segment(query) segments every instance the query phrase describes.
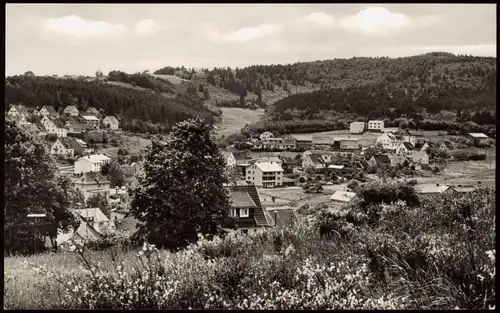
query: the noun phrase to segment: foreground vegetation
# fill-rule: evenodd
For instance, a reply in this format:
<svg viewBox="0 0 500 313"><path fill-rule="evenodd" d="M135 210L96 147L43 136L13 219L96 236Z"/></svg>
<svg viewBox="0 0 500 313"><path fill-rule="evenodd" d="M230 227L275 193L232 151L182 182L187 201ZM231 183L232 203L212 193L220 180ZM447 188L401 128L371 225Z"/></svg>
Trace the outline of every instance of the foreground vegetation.
<svg viewBox="0 0 500 313"><path fill-rule="evenodd" d="M245 235L236 233L210 239L200 237L197 242L178 252L159 251L147 244L135 251L121 250L118 245L108 250L108 258L101 252L88 252L79 242L70 247L75 254L51 254L27 258L9 257L5 259L5 308L147 308L192 309L211 308L242 309L380 309L486 309L495 306L495 190L483 189L460 196L443 195L433 199L417 197L411 184L375 182L361 186L353 204L337 210L323 206L299 209L297 218L288 227L267 229ZM74 264L78 259L82 263L78 269Z"/></svg>

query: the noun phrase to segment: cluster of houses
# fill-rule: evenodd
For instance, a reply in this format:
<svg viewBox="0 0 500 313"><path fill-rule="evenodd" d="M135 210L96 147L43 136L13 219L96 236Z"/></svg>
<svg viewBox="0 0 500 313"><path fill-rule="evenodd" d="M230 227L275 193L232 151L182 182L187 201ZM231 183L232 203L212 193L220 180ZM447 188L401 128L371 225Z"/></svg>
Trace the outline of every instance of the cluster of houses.
<svg viewBox="0 0 500 313"><path fill-rule="evenodd" d="M50 134L54 134L61 138L67 137L72 134L79 134L86 131L92 131L99 130L101 125L101 120L104 126L115 131L119 130L119 122L115 116L106 116L102 118L100 113L95 107L90 107L84 112L80 112L75 105L70 105L65 108L62 113L65 117L63 121L53 106L44 106L39 109L35 109L31 110L22 105L12 105L7 113L7 117L15 121L17 125L24 128L33 135L39 137L43 137ZM41 118L40 122L36 123L31 123L26 120L30 116L37 116Z"/></svg>

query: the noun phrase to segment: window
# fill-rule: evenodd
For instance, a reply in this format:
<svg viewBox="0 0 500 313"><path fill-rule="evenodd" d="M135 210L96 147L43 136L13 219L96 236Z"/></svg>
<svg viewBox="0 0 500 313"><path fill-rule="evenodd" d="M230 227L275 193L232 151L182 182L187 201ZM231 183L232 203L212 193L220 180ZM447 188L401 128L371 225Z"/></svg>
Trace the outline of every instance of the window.
<svg viewBox="0 0 500 313"><path fill-rule="evenodd" d="M231 209L230 215L234 217L237 217L237 210L235 209Z"/></svg>
<svg viewBox="0 0 500 313"><path fill-rule="evenodd" d="M249 209L240 209L240 217L248 217L249 215Z"/></svg>

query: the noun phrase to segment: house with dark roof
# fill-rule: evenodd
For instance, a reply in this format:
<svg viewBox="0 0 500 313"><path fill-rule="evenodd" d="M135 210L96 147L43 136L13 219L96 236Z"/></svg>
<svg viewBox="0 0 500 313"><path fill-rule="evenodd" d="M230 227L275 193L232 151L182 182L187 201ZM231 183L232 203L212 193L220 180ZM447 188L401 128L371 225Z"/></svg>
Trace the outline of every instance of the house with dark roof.
<svg viewBox="0 0 500 313"><path fill-rule="evenodd" d="M370 160L372 163L377 165L378 166L389 166L391 165L391 161L388 155L386 154L381 154L373 156L372 157Z"/></svg>
<svg viewBox="0 0 500 313"><path fill-rule="evenodd" d="M407 142L401 142L396 149L396 154L401 155L408 155L416 151L414 146L411 143Z"/></svg>
<svg viewBox="0 0 500 313"><path fill-rule="evenodd" d="M53 118L48 115L46 115L42 118L41 122L47 131L48 134L56 134L58 138L59 137L67 137L68 130L63 122L57 118Z"/></svg>
<svg viewBox="0 0 500 313"><path fill-rule="evenodd" d="M468 136L472 139L474 146L484 146L488 144L488 139L489 137L483 133L469 133Z"/></svg>
<svg viewBox="0 0 500 313"><path fill-rule="evenodd" d="M98 194L105 197L109 200L110 188L110 184L109 180L99 173L93 172L86 172L88 173L83 173L74 177L73 182L75 189L79 189L83 194L85 201L92 196Z"/></svg>
<svg viewBox="0 0 500 313"><path fill-rule="evenodd" d="M8 112L7 111L7 116L11 117L15 117L19 116L20 117L22 116L27 117L28 115L28 111L26 107L22 105L12 105L12 106Z"/></svg>
<svg viewBox="0 0 500 313"><path fill-rule="evenodd" d="M74 154L78 156L89 155L92 153L93 153L94 149L89 146L86 142L78 138L74 138L74 139L72 142L72 146L74 150Z"/></svg>
<svg viewBox="0 0 500 313"><path fill-rule="evenodd" d="M246 232L251 229L255 229L261 227L268 227L273 225L273 222L267 211L262 206L257 188L253 185L247 186L228 186L231 197L231 210L230 215L235 218L235 223L236 229Z"/></svg>
<svg viewBox="0 0 500 313"><path fill-rule="evenodd" d="M74 138L64 137L59 137L54 143L51 147L50 152L50 154L55 155L71 157L73 157L75 153L73 146L73 141L75 141L75 139Z"/></svg>
<svg viewBox="0 0 500 313"><path fill-rule="evenodd" d="M68 130L68 133L78 134L83 132L87 130L87 127L84 119L78 116L72 116L67 120L65 125Z"/></svg>
<svg viewBox="0 0 500 313"><path fill-rule="evenodd" d="M57 112L54 108L53 106L44 106L40 109L39 114L43 116L48 116L53 118L58 117L58 113Z"/></svg>
<svg viewBox="0 0 500 313"><path fill-rule="evenodd" d="M86 111L81 115L84 116L93 116L98 117L99 113L100 114L98 110L94 107L88 107Z"/></svg>
<svg viewBox="0 0 500 313"><path fill-rule="evenodd" d="M64 109L63 113L72 116L77 116L79 115L79 111L75 105L69 105Z"/></svg>
<svg viewBox="0 0 500 313"><path fill-rule="evenodd" d="M440 144L438 149L444 151L449 151L454 149L454 148L451 142L449 141L445 141Z"/></svg>
<svg viewBox="0 0 500 313"><path fill-rule="evenodd" d="M280 156L279 158L282 160L282 164L281 165L285 173L293 173L293 172L296 167L301 165L301 161L294 158Z"/></svg>

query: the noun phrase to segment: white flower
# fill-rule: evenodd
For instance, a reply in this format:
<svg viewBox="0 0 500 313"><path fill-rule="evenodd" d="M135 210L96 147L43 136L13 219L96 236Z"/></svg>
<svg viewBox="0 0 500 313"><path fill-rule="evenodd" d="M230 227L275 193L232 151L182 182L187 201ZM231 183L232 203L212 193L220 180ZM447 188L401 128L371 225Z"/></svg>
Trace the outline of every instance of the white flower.
<svg viewBox="0 0 500 313"><path fill-rule="evenodd" d="M145 255L144 254L144 252L143 251L139 251L138 253L138 257Z"/></svg>
<svg viewBox="0 0 500 313"><path fill-rule="evenodd" d="M70 251L72 252L76 250L76 245L71 245L69 248Z"/></svg>
<svg viewBox="0 0 500 313"><path fill-rule="evenodd" d="M486 278L480 274L477 275L477 276L480 280L481 281L482 281Z"/></svg>

